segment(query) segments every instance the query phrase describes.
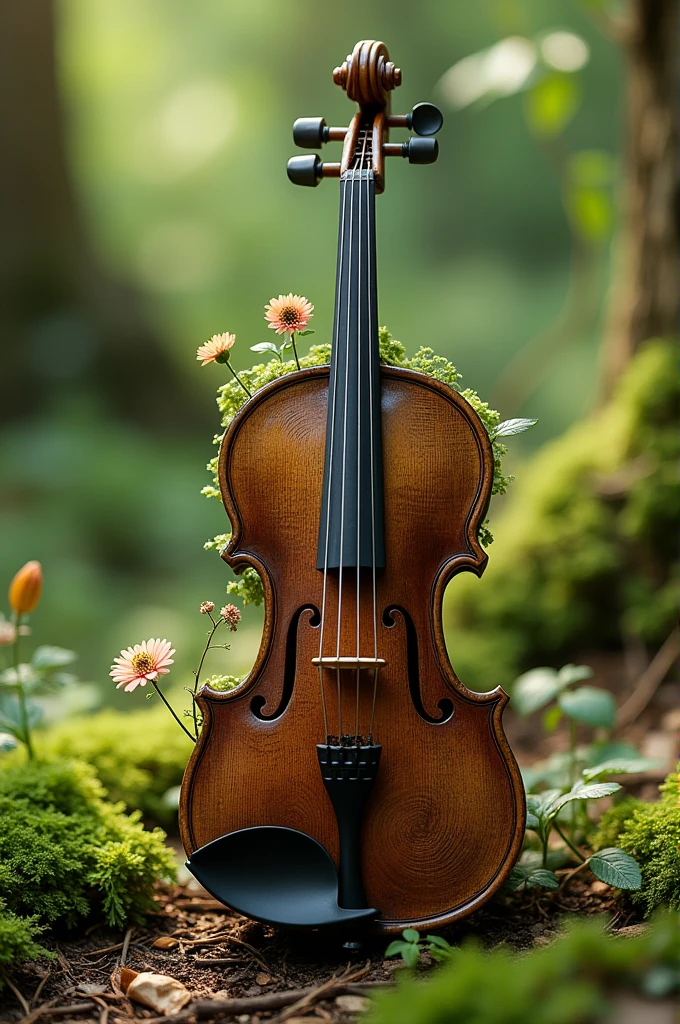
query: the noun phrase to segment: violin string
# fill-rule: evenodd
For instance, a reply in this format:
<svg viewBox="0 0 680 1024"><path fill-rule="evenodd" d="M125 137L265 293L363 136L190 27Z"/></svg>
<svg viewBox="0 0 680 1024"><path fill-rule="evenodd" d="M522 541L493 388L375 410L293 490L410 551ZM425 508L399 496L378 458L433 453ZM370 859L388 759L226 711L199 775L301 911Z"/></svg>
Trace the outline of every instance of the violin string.
<svg viewBox="0 0 680 1024"><path fill-rule="evenodd" d="M374 454L373 387L373 348L375 341L373 334L373 319L372 298L373 292L371 274L373 267L371 259L371 221L370 210L367 209L367 260L368 319L369 329L369 425L371 456L370 463L371 495L371 532L372 554L372 598L374 658L377 662L378 652L377 629L376 549ZM368 743L372 742L376 704L379 669L375 664L374 669L372 704L368 739ZM370 199L370 183L367 179L367 204ZM380 385L378 377L378 401L380 404Z"/></svg>
<svg viewBox="0 0 680 1024"><path fill-rule="evenodd" d="M336 316L333 344L334 353L333 402L331 409L331 420L329 454L328 483L326 498L326 531L324 551L323 584L320 630L319 661L323 656L323 648L325 625L330 531L331 502L333 459L337 394L339 327L339 316ZM336 309L339 313L344 267L344 239L346 196L346 182L342 190L342 201L340 221L340 242L339 246L340 264L336 288ZM323 666L320 662L318 667L321 698L325 732L327 740L329 735L327 708L325 696L323 673ZM329 399L331 389L329 375Z"/></svg>
<svg viewBox="0 0 680 1024"><path fill-rule="evenodd" d="M350 200L348 259L347 318L345 358L342 469L341 498L340 536L337 628L336 659L340 659L341 632L343 593L344 535L345 515L345 496L347 441L347 417L349 370L349 345L350 339L352 282L351 265L353 233L354 187L357 172L352 168ZM337 700L338 706L338 734L339 744L342 745L342 702L340 665L336 669Z"/></svg>
<svg viewBox="0 0 680 1024"><path fill-rule="evenodd" d="M360 677L360 606L361 548L360 544L361 530L361 392L361 276L363 233L362 208L362 177L364 169L368 133L365 129L359 169L359 191L358 214L359 236L358 259L357 308L357 556L356 579L356 655L357 659L356 678L355 737L355 746L359 746Z"/></svg>

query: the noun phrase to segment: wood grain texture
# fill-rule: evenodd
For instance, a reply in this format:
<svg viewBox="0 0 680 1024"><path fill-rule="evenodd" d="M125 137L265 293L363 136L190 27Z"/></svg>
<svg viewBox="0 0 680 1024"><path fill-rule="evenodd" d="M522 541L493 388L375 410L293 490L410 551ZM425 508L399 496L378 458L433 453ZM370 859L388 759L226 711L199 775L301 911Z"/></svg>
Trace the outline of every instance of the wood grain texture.
<svg viewBox="0 0 680 1024"><path fill-rule="evenodd" d="M386 551L388 565L378 574L378 654L387 664L380 670L374 736L383 746L382 761L363 827L363 877L369 903L383 911L375 930L393 932L407 926L440 927L476 909L499 888L519 854L524 828L524 791L518 769L502 729L501 715L508 698L501 688L482 694L468 690L451 670L442 633L441 608L445 584L462 569L481 575L487 559L476 538L488 505L493 475L491 446L483 426L470 406L447 386L412 370L381 368ZM319 840L337 860L336 822L319 773L315 745L325 740L318 673L311 660L318 656L323 574L315 568L323 472L328 386L327 366L296 372L260 390L239 412L222 443L219 474L225 506L234 532L224 558L237 571L251 565L262 574L265 593L265 625L254 669L238 688L225 694L202 688L203 731L186 770L180 806L180 828L187 853L232 830L258 825L281 825L299 829ZM341 616L341 656L356 654L356 589L352 582L344 592ZM342 715L354 721L356 673L348 671L342 685ZM373 656L373 617L361 611L361 655ZM362 721L369 719L373 673L365 672L359 701ZM337 622L337 580L332 577L327 594L327 623ZM326 625L322 655L336 655L337 628ZM265 720L281 706L287 659L292 691L282 715ZM361 610L371 607L371 582L367 575L360 580ZM327 672L325 693L332 707L336 673ZM454 710L444 723L433 724L448 700ZM413 626L417 640L415 671L413 653ZM260 696L261 718L252 709Z"/></svg>

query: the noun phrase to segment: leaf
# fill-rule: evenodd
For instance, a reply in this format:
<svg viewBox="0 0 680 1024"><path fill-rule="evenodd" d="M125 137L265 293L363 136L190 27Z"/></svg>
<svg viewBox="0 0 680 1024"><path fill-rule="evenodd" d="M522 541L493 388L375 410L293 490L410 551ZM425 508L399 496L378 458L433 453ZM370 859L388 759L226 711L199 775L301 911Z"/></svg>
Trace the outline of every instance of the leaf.
<svg viewBox="0 0 680 1024"><path fill-rule="evenodd" d="M593 670L590 666L567 664L558 671L558 681L563 689L575 682L580 682L593 676Z"/></svg>
<svg viewBox="0 0 680 1024"><path fill-rule="evenodd" d="M19 670L19 679L25 686L29 686L39 680L29 663L23 663L18 666ZM6 686L17 687L17 671L13 666L0 672L0 683Z"/></svg>
<svg viewBox="0 0 680 1024"><path fill-rule="evenodd" d="M419 932L416 929L408 928L402 931L402 935L404 940L410 943L417 943L420 938Z"/></svg>
<svg viewBox="0 0 680 1024"><path fill-rule="evenodd" d="M23 728L20 703L17 699L2 695L0 699L0 728L9 732L23 740ZM43 717L43 710L36 704L27 700L27 716L29 728L32 728L40 723Z"/></svg>
<svg viewBox="0 0 680 1024"><path fill-rule="evenodd" d="M31 659L31 664L36 671L51 671L52 669L61 668L72 663L78 657L75 652L55 646L45 645L39 647L35 650Z"/></svg>
<svg viewBox="0 0 680 1024"><path fill-rule="evenodd" d="M413 943L407 942L403 951L402 952L402 957L405 963L408 967L413 968L418 964L420 952L417 944Z"/></svg>
<svg viewBox="0 0 680 1024"><path fill-rule="evenodd" d="M559 887L559 880L553 871L543 868L537 868L528 873L526 880L526 886L529 887L539 886L550 889L555 889Z"/></svg>
<svg viewBox="0 0 680 1024"><path fill-rule="evenodd" d="M257 352L271 351L278 355L279 351L278 347L273 343L269 341L264 341L254 345L250 347L251 350Z"/></svg>
<svg viewBox="0 0 680 1024"><path fill-rule="evenodd" d="M612 201L609 192L599 188L570 186L567 190L565 202L575 229L578 235L590 244L601 242L609 237L611 229L613 214Z"/></svg>
<svg viewBox="0 0 680 1024"><path fill-rule="evenodd" d="M640 889L642 880L640 869L635 859L619 848L607 848L592 855L588 862L591 869L598 879L619 889Z"/></svg>
<svg viewBox="0 0 680 1024"><path fill-rule="evenodd" d="M427 935L426 938L429 943L442 949L448 951L453 952L454 949L448 941L441 936L435 935Z"/></svg>
<svg viewBox="0 0 680 1024"><path fill-rule="evenodd" d="M662 767L662 762L646 758L632 758L628 759L622 758L614 758L582 771L583 778L587 782L605 774L633 774L647 771L656 768Z"/></svg>
<svg viewBox="0 0 680 1024"><path fill-rule="evenodd" d="M553 812L555 803L561 796L561 790L557 789L549 789L540 794L529 794L527 797L527 811L539 819L539 827L536 831L543 829Z"/></svg>
<svg viewBox="0 0 680 1024"><path fill-rule="evenodd" d="M557 727L562 717L562 712L559 706L553 706L546 711L543 716L543 726L547 732L553 732Z"/></svg>
<svg viewBox="0 0 680 1024"><path fill-rule="evenodd" d="M613 696L607 691L594 687L585 686L575 690L561 693L558 698L558 704L564 713L573 719L594 727L612 728L616 713L616 706Z"/></svg>
<svg viewBox="0 0 680 1024"><path fill-rule="evenodd" d="M492 430L491 435L492 440L498 437L515 435L523 432L534 426L539 421L534 418L514 418L502 422Z"/></svg>
<svg viewBox="0 0 680 1024"><path fill-rule="evenodd" d="M612 783L593 783L586 785L577 783L570 792L558 798L550 811L551 816L555 814L567 804L575 800L599 799L611 795L621 789L620 784L611 782Z"/></svg>
<svg viewBox="0 0 680 1024"><path fill-rule="evenodd" d="M395 940L390 943L385 951L385 956L389 957L397 955L401 955L405 947L412 945L401 940Z"/></svg>
<svg viewBox="0 0 680 1024"><path fill-rule="evenodd" d="M544 706L558 694L559 688L556 670L546 667L534 669L518 677L513 684L511 699L514 710L519 714L525 716Z"/></svg>
<svg viewBox="0 0 680 1024"><path fill-rule="evenodd" d="M307 330L297 332L298 336L299 337L303 337L307 336L312 335L316 332L315 331L310 329L305 329Z"/></svg>
<svg viewBox="0 0 680 1024"><path fill-rule="evenodd" d="M506 887L511 891L516 891L520 889L526 884L526 880L528 876L528 871L523 867L517 864L511 871L505 883Z"/></svg>
<svg viewBox="0 0 680 1024"><path fill-rule="evenodd" d="M526 822L526 829L535 830L540 827L540 818L531 811L527 811Z"/></svg>
<svg viewBox="0 0 680 1024"><path fill-rule="evenodd" d="M578 82L571 76L564 74L549 74L532 86L527 94L526 117L531 131L540 138L551 138L560 134L575 115L580 102L580 88Z"/></svg>

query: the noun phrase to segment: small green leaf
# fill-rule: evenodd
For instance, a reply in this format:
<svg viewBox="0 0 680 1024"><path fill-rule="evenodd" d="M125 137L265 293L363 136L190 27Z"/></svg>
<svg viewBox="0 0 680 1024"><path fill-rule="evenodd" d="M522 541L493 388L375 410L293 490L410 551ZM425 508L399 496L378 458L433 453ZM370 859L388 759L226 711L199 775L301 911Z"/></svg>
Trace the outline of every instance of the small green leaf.
<svg viewBox="0 0 680 1024"><path fill-rule="evenodd" d="M559 887L559 880L554 872L543 868L537 868L528 873L526 880L526 886L529 887L539 886L550 889L555 889Z"/></svg>
<svg viewBox="0 0 680 1024"><path fill-rule="evenodd" d="M406 942L402 953L402 957L406 965L410 968L414 968L418 964L420 953L419 947L417 943Z"/></svg>
<svg viewBox="0 0 680 1024"><path fill-rule="evenodd" d="M520 865L516 865L511 871L507 879L505 884L508 890L512 891L516 891L525 886L528 875L528 873L526 869Z"/></svg>
<svg viewBox="0 0 680 1024"><path fill-rule="evenodd" d="M607 691L594 687L585 686L575 690L561 693L558 698L558 703L563 712L571 718L582 723L595 727L611 728L614 724L616 713L616 706L613 696Z"/></svg>
<svg viewBox="0 0 680 1024"><path fill-rule="evenodd" d="M558 73L548 75L531 87L527 94L526 117L531 131L540 138L551 138L559 135L573 118L579 106L581 90L578 83L573 76Z"/></svg>
<svg viewBox="0 0 680 1024"><path fill-rule="evenodd" d="M641 885L641 871L635 859L619 848L606 848L591 856L588 862L591 869L598 879L619 889L639 889Z"/></svg>
<svg viewBox="0 0 680 1024"><path fill-rule="evenodd" d="M515 435L523 432L534 426L539 421L534 418L514 418L502 422L492 430L491 437L492 440L498 437Z"/></svg>
<svg viewBox="0 0 680 1024"><path fill-rule="evenodd" d="M449 952L453 952L454 949L446 939L441 936L433 935L427 935L426 938L429 943L442 949Z"/></svg>
<svg viewBox="0 0 680 1024"><path fill-rule="evenodd" d="M536 815L531 811L527 811L526 822L526 829L533 830L537 830L540 826L540 821L537 815Z"/></svg>
<svg viewBox="0 0 680 1024"><path fill-rule="evenodd" d="M251 346L250 348L252 351L259 352L271 351L278 355L279 350L277 346L273 343L268 341L264 341Z"/></svg>
<svg viewBox="0 0 680 1024"><path fill-rule="evenodd" d="M412 945L401 940L395 940L390 943L385 951L385 957L391 957L397 955L401 955L406 947Z"/></svg>
<svg viewBox="0 0 680 1024"><path fill-rule="evenodd" d="M575 800L599 799L611 795L621 789L620 784L611 782L613 783L592 783L585 786L581 783L577 783L570 792L558 798L554 803L550 811L551 816L555 814L567 804Z"/></svg>
<svg viewBox="0 0 680 1024"><path fill-rule="evenodd" d="M55 646L44 645L37 648L34 652L31 661L33 668L37 671L51 671L52 669L61 668L74 662L78 657L75 652Z"/></svg>
<svg viewBox="0 0 680 1024"><path fill-rule="evenodd" d="M590 666L582 665L567 664L560 669L558 673L558 680L562 689L574 683L580 682L593 676L593 670Z"/></svg>
<svg viewBox="0 0 680 1024"><path fill-rule="evenodd" d="M418 931L411 928L406 928L402 933L403 938L406 942L413 943L418 943L420 936Z"/></svg>
<svg viewBox="0 0 680 1024"><path fill-rule="evenodd" d="M11 687L16 687L18 678L24 686L29 686L40 680L34 671L32 665L27 663L23 663L18 666L19 672L17 677L17 670L13 667L8 668L0 672L0 684Z"/></svg>
<svg viewBox="0 0 680 1024"><path fill-rule="evenodd" d="M556 670L546 667L531 670L517 678L513 684L511 699L514 710L521 715L528 715L549 703L559 693L559 687Z"/></svg>
<svg viewBox="0 0 680 1024"><path fill-rule="evenodd" d="M314 335L315 331L310 329L305 330L297 332L298 333L298 337L305 337L310 335Z"/></svg>
<svg viewBox="0 0 680 1024"><path fill-rule="evenodd" d="M583 778L587 782L605 774L634 774L662 767L662 762L646 758L618 759L614 758L582 771Z"/></svg>
<svg viewBox="0 0 680 1024"><path fill-rule="evenodd" d="M553 732L557 727L562 717L562 712L559 706L555 705L544 713L543 718L543 726L547 732Z"/></svg>

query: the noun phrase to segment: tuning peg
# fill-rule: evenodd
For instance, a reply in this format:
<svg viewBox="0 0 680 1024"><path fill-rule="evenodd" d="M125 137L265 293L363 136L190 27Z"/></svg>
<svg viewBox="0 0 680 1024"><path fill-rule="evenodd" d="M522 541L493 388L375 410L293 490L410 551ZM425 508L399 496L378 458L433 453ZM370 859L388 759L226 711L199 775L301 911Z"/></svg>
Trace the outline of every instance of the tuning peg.
<svg viewBox="0 0 680 1024"><path fill-rule="evenodd" d="M318 117L300 118L296 119L293 125L293 138L296 145L302 148L316 149L329 140L329 129L324 118Z"/></svg>
<svg viewBox="0 0 680 1024"><path fill-rule="evenodd" d="M412 137L408 142L404 144L402 152L411 164L430 164L436 162L438 155L438 143L436 139L430 138Z"/></svg>
<svg viewBox="0 0 680 1024"><path fill-rule="evenodd" d="M287 165L287 174L290 181L296 185L316 187L322 176L322 162L317 154L311 155L304 155L294 156L289 159Z"/></svg>
<svg viewBox="0 0 680 1024"><path fill-rule="evenodd" d="M441 110L435 105L431 103L423 102L415 105L410 114L406 114L406 126L413 131L419 136L429 137L435 135L441 128L443 124L443 115Z"/></svg>

